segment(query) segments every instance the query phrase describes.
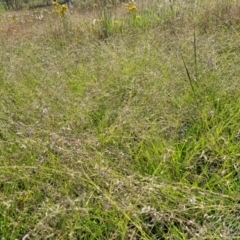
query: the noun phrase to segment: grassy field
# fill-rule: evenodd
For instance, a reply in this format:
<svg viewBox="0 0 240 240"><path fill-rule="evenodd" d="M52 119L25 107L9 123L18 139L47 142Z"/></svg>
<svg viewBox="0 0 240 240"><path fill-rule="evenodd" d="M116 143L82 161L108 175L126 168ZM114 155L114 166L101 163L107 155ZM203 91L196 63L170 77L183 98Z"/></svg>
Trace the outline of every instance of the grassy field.
<svg viewBox="0 0 240 240"><path fill-rule="evenodd" d="M62 4L40 9L1 13L0 24L0 221L0 240L55 239L129 239L133 240L148 239L240 239L240 57L240 2L232 0L172 1L140 0L133 4L108 4L90 1L66 10Z"/></svg>

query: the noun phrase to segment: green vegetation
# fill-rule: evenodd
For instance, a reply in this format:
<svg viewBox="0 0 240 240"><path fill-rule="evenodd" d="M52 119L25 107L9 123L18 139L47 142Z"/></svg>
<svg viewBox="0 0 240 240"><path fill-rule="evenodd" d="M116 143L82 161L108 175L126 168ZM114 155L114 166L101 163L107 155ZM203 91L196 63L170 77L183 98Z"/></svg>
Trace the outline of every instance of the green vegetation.
<svg viewBox="0 0 240 240"><path fill-rule="evenodd" d="M43 9L1 13L0 24L0 223L0 239L197 239L240 239L240 93L239 60L240 4L235 0L191 1L138 1L134 4L109 4L101 2L86 2L84 7L64 9L54 7Z"/></svg>

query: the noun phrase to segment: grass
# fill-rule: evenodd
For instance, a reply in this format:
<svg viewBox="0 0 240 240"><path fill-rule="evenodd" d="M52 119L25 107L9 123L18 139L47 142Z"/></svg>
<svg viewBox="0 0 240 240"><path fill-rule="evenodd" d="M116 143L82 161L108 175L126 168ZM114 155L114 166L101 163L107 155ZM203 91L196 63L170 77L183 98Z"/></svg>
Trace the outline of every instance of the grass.
<svg viewBox="0 0 240 240"><path fill-rule="evenodd" d="M136 2L137 10L129 12L128 7L121 5L107 7L103 4L94 7L90 1L80 8L69 9L67 13L58 15L53 8L2 13L0 21L0 110L0 239L236 239L240 237L239 223L240 179L240 137L239 42L240 24L239 20L240 4L236 1L214 1L161 3L152 0Z"/></svg>

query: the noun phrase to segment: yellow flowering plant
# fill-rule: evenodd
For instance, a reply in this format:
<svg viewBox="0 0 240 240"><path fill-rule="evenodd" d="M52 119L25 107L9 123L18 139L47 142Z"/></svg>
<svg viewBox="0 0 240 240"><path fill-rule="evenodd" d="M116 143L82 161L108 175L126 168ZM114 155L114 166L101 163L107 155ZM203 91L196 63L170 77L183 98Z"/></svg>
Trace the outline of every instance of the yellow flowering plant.
<svg viewBox="0 0 240 240"><path fill-rule="evenodd" d="M137 6L132 2L129 2L125 4L125 8L126 6L130 12L132 11L136 11L137 10Z"/></svg>
<svg viewBox="0 0 240 240"><path fill-rule="evenodd" d="M55 6L55 10L59 16L64 17L66 14L68 8L67 4L60 4L55 0L51 3Z"/></svg>

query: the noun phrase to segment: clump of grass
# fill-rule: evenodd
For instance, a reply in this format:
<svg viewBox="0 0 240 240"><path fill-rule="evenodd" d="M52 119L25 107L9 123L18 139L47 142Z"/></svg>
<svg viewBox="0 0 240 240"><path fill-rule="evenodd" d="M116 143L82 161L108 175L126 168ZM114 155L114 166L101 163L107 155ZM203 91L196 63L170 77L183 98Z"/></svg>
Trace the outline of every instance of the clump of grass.
<svg viewBox="0 0 240 240"><path fill-rule="evenodd" d="M239 188L240 184L239 167L239 115L238 40L238 17L234 14L234 19L228 27L216 15L233 12L238 3L226 3L221 6L216 2L202 2L201 7L194 3L178 1L166 3L159 6L159 1L139 1L134 4L138 9L131 11L122 4L106 9L105 5L92 6L93 2L80 13L69 11L66 15L68 26L67 31L63 31L62 17L51 13L38 20L25 12L22 19L21 12L15 13L15 19L4 14L0 21L4 34L0 34L0 75L1 82L0 97L0 236L6 239L195 239L238 239L240 235L239 226ZM7 34L6 29L11 26L15 27L22 26L16 34ZM207 30L203 31L203 18L210 15ZM105 17L106 23L100 23L101 16ZM27 22L28 17L35 21ZM93 19L97 20L93 26Z"/></svg>

